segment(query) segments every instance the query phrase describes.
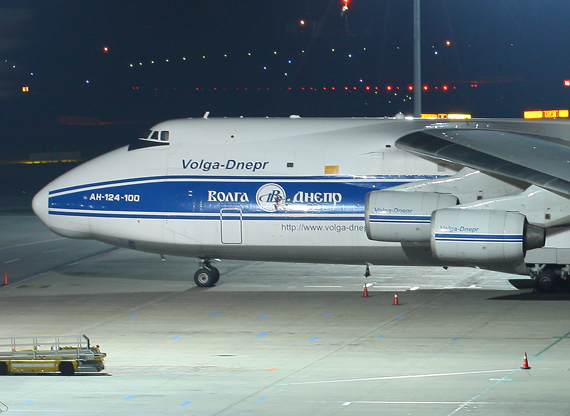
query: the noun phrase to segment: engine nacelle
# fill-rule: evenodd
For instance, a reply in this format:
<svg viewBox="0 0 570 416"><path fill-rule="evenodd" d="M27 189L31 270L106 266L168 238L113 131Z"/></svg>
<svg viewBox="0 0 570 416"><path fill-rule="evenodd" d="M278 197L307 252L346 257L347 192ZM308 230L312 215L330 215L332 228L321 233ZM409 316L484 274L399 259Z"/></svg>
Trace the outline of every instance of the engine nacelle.
<svg viewBox="0 0 570 416"><path fill-rule="evenodd" d="M458 200L455 196L446 194L419 192L385 191L374 191L366 195L365 212L366 230L368 238L372 240L396 242L429 242L431 233L430 222L433 211L457 205Z"/></svg>
<svg viewBox="0 0 570 416"><path fill-rule="evenodd" d="M431 246L434 257L442 261L495 262L508 262L523 259L526 250L543 247L545 243L545 229L528 224L525 216L517 212L449 208L435 211L432 216Z"/></svg>

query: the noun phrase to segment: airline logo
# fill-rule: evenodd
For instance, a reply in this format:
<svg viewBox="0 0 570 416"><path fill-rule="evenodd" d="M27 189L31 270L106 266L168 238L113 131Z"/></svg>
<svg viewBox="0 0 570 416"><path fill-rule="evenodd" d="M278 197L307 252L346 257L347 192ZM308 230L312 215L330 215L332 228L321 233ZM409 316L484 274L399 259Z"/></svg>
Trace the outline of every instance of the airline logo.
<svg viewBox="0 0 570 416"><path fill-rule="evenodd" d="M276 212L279 206L284 204L286 200L286 193L284 189L279 185L274 183L269 183L261 186L258 190L256 194L256 201L259 207L263 210L267 212Z"/></svg>

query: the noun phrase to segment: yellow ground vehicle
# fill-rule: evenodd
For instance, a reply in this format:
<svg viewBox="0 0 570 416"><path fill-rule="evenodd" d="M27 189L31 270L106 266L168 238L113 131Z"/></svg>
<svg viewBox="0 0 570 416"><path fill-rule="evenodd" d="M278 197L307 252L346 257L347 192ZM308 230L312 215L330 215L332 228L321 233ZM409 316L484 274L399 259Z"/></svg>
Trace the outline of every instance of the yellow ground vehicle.
<svg viewBox="0 0 570 416"><path fill-rule="evenodd" d="M91 345L90 340L86 335L68 335L66 336L47 336L0 338L0 375L12 373L48 373L59 372L63 375L69 376L77 372L101 372L104 368L103 360L106 354L100 351L100 347Z"/></svg>

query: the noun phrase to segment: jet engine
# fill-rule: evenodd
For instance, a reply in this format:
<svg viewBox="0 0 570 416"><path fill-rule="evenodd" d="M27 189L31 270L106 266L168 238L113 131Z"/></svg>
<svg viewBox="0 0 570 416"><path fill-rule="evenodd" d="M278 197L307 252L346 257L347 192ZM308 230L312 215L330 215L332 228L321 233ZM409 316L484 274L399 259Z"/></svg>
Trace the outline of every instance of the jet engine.
<svg viewBox="0 0 570 416"><path fill-rule="evenodd" d="M430 222L433 211L457 205L458 200L455 196L447 194L419 192L385 191L375 191L367 194L365 206L365 216L367 237L372 240L396 242L430 242Z"/></svg>
<svg viewBox="0 0 570 416"><path fill-rule="evenodd" d="M529 224L525 216L517 212L488 210L448 208L438 210L433 213L431 220L431 247L434 257L439 260L450 261L498 262L520 260L524 257L526 250L543 247L545 243L545 229Z"/></svg>

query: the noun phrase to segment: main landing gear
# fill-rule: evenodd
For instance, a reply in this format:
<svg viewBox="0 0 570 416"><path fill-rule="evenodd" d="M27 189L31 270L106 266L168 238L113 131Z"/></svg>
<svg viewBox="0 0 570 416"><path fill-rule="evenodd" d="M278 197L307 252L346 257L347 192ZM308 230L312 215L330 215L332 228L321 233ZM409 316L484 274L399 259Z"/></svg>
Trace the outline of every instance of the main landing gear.
<svg viewBox="0 0 570 416"><path fill-rule="evenodd" d="M218 282L220 277L220 273L218 269L211 265L210 259L199 259L199 268L194 276L194 281L198 287L212 287Z"/></svg>
<svg viewBox="0 0 570 416"><path fill-rule="evenodd" d="M570 279L570 268L569 264L564 267L549 265L535 265L535 267L531 268L531 276L534 280L534 287L537 292L553 292L557 291L568 290Z"/></svg>

